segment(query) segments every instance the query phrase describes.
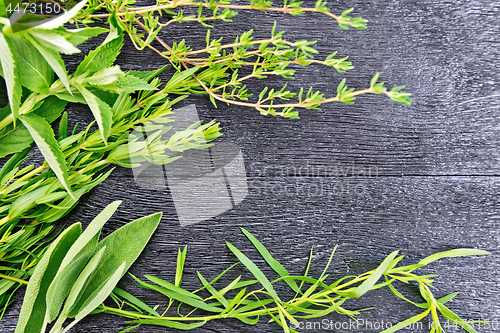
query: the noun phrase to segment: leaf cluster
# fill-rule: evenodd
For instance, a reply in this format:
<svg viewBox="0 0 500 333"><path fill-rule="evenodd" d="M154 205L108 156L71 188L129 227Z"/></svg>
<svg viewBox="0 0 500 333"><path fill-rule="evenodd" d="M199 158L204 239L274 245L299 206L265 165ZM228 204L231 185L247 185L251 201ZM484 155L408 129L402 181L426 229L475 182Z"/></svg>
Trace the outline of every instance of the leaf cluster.
<svg viewBox="0 0 500 333"><path fill-rule="evenodd" d="M297 327L299 320L323 317L334 312L354 318L363 310L350 310L344 307L344 302L361 297L371 290L387 287L397 296L421 308L426 308L425 312L393 326L383 333L390 333L406 327L405 324L419 321L431 312L434 320L438 320L436 311L440 312L444 318L458 321L459 325L471 333L475 332L472 327L446 307L444 303L452 299L456 292L436 300L430 290L433 275L417 275L412 272L439 259L464 256L489 254L485 251L472 249L457 249L434 254L413 265L397 266L404 256L398 256L398 251L391 252L377 268L357 276L346 276L329 283L327 274L335 252L335 247L321 275L316 278L309 275L313 253L313 248L303 276L291 276L283 265L278 262L258 239L245 229L240 228L266 262L279 277L273 280L269 277L246 255L230 243L226 242L228 249L240 260L210 282L198 271L197 275L202 285L200 289L191 292L181 287L187 248L179 249L176 269L175 282L171 283L153 276L145 276L149 283L134 276L140 287L161 293L169 299L167 308L161 315L158 311L159 305L152 308L126 291L116 288L112 297L118 307L115 308L102 304L96 312L104 312L132 319L126 323L134 325L121 332L127 332L142 325L153 325L188 330L197 328L212 320L235 318L246 324L253 325L257 323L261 316L268 316L271 322L275 322L282 327L284 332L296 332L292 327ZM414 303L403 296L394 287L395 282L415 283L419 285L422 296L426 303ZM238 265L242 265L254 276L253 280L244 280L239 276L224 287L219 289L214 286L223 276ZM279 282L285 282L295 295L292 299L285 301L283 296L279 296L274 285ZM177 316L167 316L167 312L176 301L178 303ZM186 316L180 313L181 307L192 309ZM210 315L193 315L199 311L211 313ZM201 292L208 292L210 296L204 298ZM430 332L443 332L441 327Z"/></svg>
<svg viewBox="0 0 500 333"><path fill-rule="evenodd" d="M99 241L100 233L103 226L113 214L121 202L115 201L106 207L89 225L82 234L82 224L75 223L62 232L50 245L33 272L28 285L15 332L45 332L48 324L55 320L50 333L62 333L66 332L101 304L108 296L121 278L143 250L158 225L161 218L161 212L131 222L113 232L101 241ZM75 318L66 328L62 327L67 318Z"/></svg>

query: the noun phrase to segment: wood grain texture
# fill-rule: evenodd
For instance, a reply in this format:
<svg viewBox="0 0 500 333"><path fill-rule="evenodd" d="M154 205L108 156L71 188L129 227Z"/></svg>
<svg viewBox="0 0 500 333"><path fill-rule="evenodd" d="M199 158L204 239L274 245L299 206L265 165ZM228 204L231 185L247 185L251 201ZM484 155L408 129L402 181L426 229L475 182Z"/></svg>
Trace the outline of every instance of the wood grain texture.
<svg viewBox="0 0 500 333"><path fill-rule="evenodd" d="M333 246L340 244L330 273L335 277L351 273L358 274L373 268L391 251L398 249L407 256L404 263L413 263L435 252L458 247L473 247L488 250L493 254L487 257L449 259L438 262L423 271L437 273L435 294L439 296L455 291L461 292L449 305L452 310L466 318L500 320L500 199L499 127L500 67L500 26L498 19L500 4L494 1L339 1L329 5L335 13L354 6L356 14L370 20L366 31L342 31L328 18L318 15L292 17L276 14L242 13L235 19L242 24L216 24L211 36L224 36L229 42L240 32L253 28L257 37L267 37L275 19L290 39L316 39L322 57L334 51L350 56L356 69L341 75L332 69L315 66L298 70L297 79L289 83L291 89L312 86L330 96L335 95L338 82L345 76L350 87L364 88L377 70L388 87L405 84L415 100L411 106L401 106L379 96L360 96L355 105L331 104L318 111L302 111L300 121L259 116L257 111L220 104L216 110L204 96L190 97L178 106L195 103L202 119L220 121L225 135L220 139L238 145L243 153L250 189L248 197L234 209L207 221L180 228L170 190L147 190L136 186L131 170L117 168L111 177L84 197L80 205L61 222L81 221L85 224L111 201L119 199L125 201L111 222L105 226L104 235L135 218L159 211L165 212L159 230L130 272L137 276L148 274L173 280L177 248L189 244L184 287L198 288L196 269L212 279L236 260L224 245L226 239L255 259L263 270L270 272L237 227L244 227L256 235L291 273L302 274L311 245L316 248L311 274L319 275ZM365 320L395 323L418 313L418 309L401 301L386 290L378 290L348 305L352 308L376 307L359 316ZM147 50L138 55L128 42L118 61L123 69L150 70L164 65L164 61ZM210 323L194 332L280 332L279 326L262 321L256 326L244 326L235 320ZM125 328L123 319L105 315L90 316L71 332L108 333ZM194 24L173 25L163 36L169 42L184 39L193 46L204 47L205 30ZM152 304L165 304L165 298L136 287L132 279L126 276L119 285ZM1 332L13 333L21 302L17 300L0 323ZM70 123L86 124L92 119L91 112L78 105L70 105ZM265 84L280 88L280 80L252 81L258 92ZM144 326L135 331L142 333L175 332L171 330ZM240 274L250 278L249 272L241 270L228 274L226 283ZM70 70L76 67L82 56L68 58ZM379 330L360 327L343 332L375 332ZM400 287L403 291L416 298L417 291L410 287ZM326 318L335 322L349 321L335 314ZM87 50L97 44L97 40L87 45ZM42 161L36 151L33 161ZM162 74L166 79L173 71ZM332 332L319 329L310 332ZM316 193L322 185L324 193Z"/></svg>

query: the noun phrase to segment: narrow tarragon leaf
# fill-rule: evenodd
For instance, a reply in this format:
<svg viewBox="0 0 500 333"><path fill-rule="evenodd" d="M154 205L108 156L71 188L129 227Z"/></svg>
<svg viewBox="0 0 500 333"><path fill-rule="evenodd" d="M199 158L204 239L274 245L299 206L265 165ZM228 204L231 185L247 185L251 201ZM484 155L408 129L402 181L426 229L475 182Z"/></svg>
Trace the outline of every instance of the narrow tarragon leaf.
<svg viewBox="0 0 500 333"><path fill-rule="evenodd" d="M30 43L21 38L12 38L12 41L15 47L19 61L22 85L35 92L42 94L49 94L49 89L54 80L54 72L45 59L35 47Z"/></svg>
<svg viewBox="0 0 500 333"><path fill-rule="evenodd" d="M115 201L106 207L89 225L78 239L69 250L63 261L57 274L47 292L47 317L50 323L56 318L65 299L68 295L81 271L95 251L102 227L114 213L122 201Z"/></svg>
<svg viewBox="0 0 500 333"><path fill-rule="evenodd" d="M260 269L249 259L244 254L231 244L227 241L226 243L228 247L236 256L250 271L272 297L276 300L282 302L270 282Z"/></svg>
<svg viewBox="0 0 500 333"><path fill-rule="evenodd" d="M427 316L427 314L431 311L431 308L418 315L414 316L396 324L389 328L379 333L391 333L406 328L410 326L411 328L411 324L415 323L421 320Z"/></svg>
<svg viewBox="0 0 500 333"><path fill-rule="evenodd" d="M443 316L445 318L454 324L456 323L457 324L465 330L470 333L477 333L473 326L468 323L467 320L464 320L449 309L441 303L437 303L438 309Z"/></svg>
<svg viewBox="0 0 500 333"><path fill-rule="evenodd" d="M90 108L95 118L101 133L101 136L104 142L106 142L109 135L111 129L112 117L112 113L111 109L108 104L103 101L84 87L82 85L76 84L77 89L78 89L86 101Z"/></svg>
<svg viewBox="0 0 500 333"><path fill-rule="evenodd" d="M54 29L61 27L66 23L70 21L73 17L77 15L80 10L84 7L87 2L87 0L83 0L77 4L72 8L71 9L66 11L64 14L59 16L52 20L37 26L38 29L45 29L49 30Z"/></svg>
<svg viewBox="0 0 500 333"><path fill-rule="evenodd" d="M488 252L483 250L473 249L461 248L463 249L456 249L442 252L434 254L423 259L417 265L422 266L427 265L437 260L444 258L448 258L465 256L478 255L486 255L491 254Z"/></svg>
<svg viewBox="0 0 500 333"><path fill-rule="evenodd" d="M126 322L126 324L138 324L151 325L160 326L178 329L183 330L190 330L203 326L206 322L207 321L196 322L198 323L186 324L173 321L157 319L141 319L139 320L138 320Z"/></svg>
<svg viewBox="0 0 500 333"><path fill-rule="evenodd" d="M385 272L392 262L397 255L399 251L394 251L387 257L384 260L370 276L360 285L353 290L348 292L342 292L338 291L336 293L342 296L350 298L358 298L365 293L371 289Z"/></svg>
<svg viewBox="0 0 500 333"><path fill-rule="evenodd" d="M21 79L19 76L19 63L17 57L17 53L14 47L8 38L0 32L0 61L7 89L7 93L11 110L14 117L14 125L18 116L22 92L21 83Z"/></svg>
<svg viewBox="0 0 500 333"><path fill-rule="evenodd" d="M242 231L252 243L272 269L277 273L278 273L280 277L285 277L290 275L286 269L276 260L272 256L262 243L255 237L249 232L243 228L240 228ZM294 292L299 293L299 288L293 279L286 279L285 281Z"/></svg>
<svg viewBox="0 0 500 333"><path fill-rule="evenodd" d="M75 223L58 236L56 240L51 244L37 265L31 277L28 285L16 328L15 333L40 333L44 325L46 306L46 292L59 267L59 266L68 250L81 233L81 223Z"/></svg>
<svg viewBox="0 0 500 333"><path fill-rule="evenodd" d="M157 213L133 221L120 228L108 236L98 244L97 251L106 246L101 262L90 279L88 284L83 292L80 300L68 316L74 318L91 295L103 282L108 280L111 274L125 261L125 272L132 265L144 248L159 224L162 214Z"/></svg>
<svg viewBox="0 0 500 333"><path fill-rule="evenodd" d="M121 297L143 310L151 314L151 315L159 317L160 316L157 311L156 311L140 300L131 294L117 287L112 291L116 294Z"/></svg>
<svg viewBox="0 0 500 333"><path fill-rule="evenodd" d="M75 72L75 77L84 73L92 74L98 71L109 67L113 64L121 49L123 45L123 37L113 28L103 43L99 47L94 50L90 51L88 55L84 59L77 68Z"/></svg>
<svg viewBox="0 0 500 333"><path fill-rule="evenodd" d="M58 143L54 137L54 133L52 129L45 119L37 115L30 113L32 114L25 114L20 118L23 124L28 130L49 165L62 184L71 196L73 196L70 186L66 163Z"/></svg>
<svg viewBox="0 0 500 333"><path fill-rule="evenodd" d="M36 41L33 37L27 35L28 40L31 42L42 55L57 75L67 90L71 93L69 82L69 80L65 66L60 54L53 50L44 46Z"/></svg>

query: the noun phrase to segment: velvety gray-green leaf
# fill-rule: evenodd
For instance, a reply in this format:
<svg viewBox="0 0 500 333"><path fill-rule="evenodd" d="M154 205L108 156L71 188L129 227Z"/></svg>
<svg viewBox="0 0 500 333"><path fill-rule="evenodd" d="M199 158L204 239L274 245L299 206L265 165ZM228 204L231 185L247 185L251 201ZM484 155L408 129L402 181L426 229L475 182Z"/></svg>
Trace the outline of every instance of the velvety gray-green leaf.
<svg viewBox="0 0 500 333"><path fill-rule="evenodd" d="M40 261L37 265L29 282L19 317L15 333L40 333L45 324L46 302L46 292L60 265L64 257L71 246L81 234L81 223L76 223L71 226L61 233L49 247Z"/></svg>
<svg viewBox="0 0 500 333"><path fill-rule="evenodd" d="M144 248L159 224L162 213L157 213L136 220L129 223L115 231L98 244L97 251L106 245L106 248L99 266L91 278L78 303L70 314L70 317L75 316L90 296L103 282L107 280L116 269L125 261L125 272L132 265Z"/></svg>

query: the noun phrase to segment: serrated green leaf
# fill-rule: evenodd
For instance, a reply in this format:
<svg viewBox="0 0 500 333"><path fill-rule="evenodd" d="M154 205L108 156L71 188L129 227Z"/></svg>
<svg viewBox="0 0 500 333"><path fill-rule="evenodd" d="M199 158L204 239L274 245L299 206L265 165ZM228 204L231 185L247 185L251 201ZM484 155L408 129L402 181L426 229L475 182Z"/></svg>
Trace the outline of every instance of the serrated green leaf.
<svg viewBox="0 0 500 333"><path fill-rule="evenodd" d="M285 277L290 275L286 269L276 260L272 256L262 243L249 232L243 228L240 228L247 238L251 241L254 246L269 265L280 277ZM294 292L299 293L299 288L293 279L286 279L285 281Z"/></svg>
<svg viewBox="0 0 500 333"><path fill-rule="evenodd" d="M77 29L69 30L71 29L65 30L69 33L66 37L66 38L72 45L76 46L83 43L88 39L92 37L96 36L109 31L109 29L107 29L99 27L88 27L86 28Z"/></svg>
<svg viewBox="0 0 500 333"><path fill-rule="evenodd" d="M266 290L276 301L281 302L279 297L270 282L260 269L247 257L240 251L230 243L226 242L228 247L236 256L250 271Z"/></svg>
<svg viewBox="0 0 500 333"><path fill-rule="evenodd" d="M70 186L66 163L58 143L55 139L53 130L43 117L33 114L25 114L20 118L24 126L27 128L51 169L71 196L73 196Z"/></svg>
<svg viewBox="0 0 500 333"><path fill-rule="evenodd" d="M47 292L47 318L49 322L53 321L57 316L65 298L67 297L80 272L84 267L94 252L97 245L101 230L103 226L115 212L122 201L115 201L106 207L102 212L97 215L70 249L64 259L54 279Z"/></svg>
<svg viewBox="0 0 500 333"><path fill-rule="evenodd" d="M125 260L125 272L132 265L144 248L158 225L162 215L160 212L152 215L141 218L129 223L115 231L98 244L97 251L106 245L106 250L101 261L99 266L95 271L83 293L81 298L68 317L75 317L84 304L95 290L105 281L111 276L110 272L114 272L121 263Z"/></svg>
<svg viewBox="0 0 500 333"><path fill-rule="evenodd" d="M58 236L56 240L51 244L36 267L30 279L26 292L16 328L15 333L40 333L44 328L46 305L46 292L59 267L59 266L68 250L81 233L81 223L75 223Z"/></svg>
<svg viewBox="0 0 500 333"><path fill-rule="evenodd" d="M93 114L95 118L99 128L101 136L104 142L106 142L110 132L112 123L112 113L111 109L108 104L107 104L80 84L75 84L75 85L82 95L87 103Z"/></svg>
<svg viewBox="0 0 500 333"><path fill-rule="evenodd" d="M77 68L74 75L76 76L80 75L84 73L92 74L101 70L109 67L113 64L121 49L123 45L123 36L119 35L117 31L114 28L108 35L104 42L99 47L94 50L90 51L88 55L84 59Z"/></svg>
<svg viewBox="0 0 500 333"><path fill-rule="evenodd" d="M81 51L68 41L61 35L52 31L39 29L29 29L28 32L36 41L45 46L57 52L70 55L71 54L80 53Z"/></svg>
<svg viewBox="0 0 500 333"><path fill-rule="evenodd" d="M3 76L5 80L7 89L7 93L11 110L14 117L14 125L18 116L22 92L20 75L19 70L19 63L15 49L8 37L0 33L0 62L2 66Z"/></svg>
<svg viewBox="0 0 500 333"><path fill-rule="evenodd" d="M37 49L30 43L20 38L12 38L12 42L15 47L19 61L20 69L20 77L22 85L35 92L42 94L49 94L49 89L54 80L54 72L47 62Z"/></svg>
<svg viewBox="0 0 500 333"><path fill-rule="evenodd" d="M84 82L91 85L107 85L112 83L123 77L124 75L119 66L115 66L106 68L99 71L89 77L85 78Z"/></svg>
<svg viewBox="0 0 500 333"><path fill-rule="evenodd" d="M71 92L69 84L69 80L66 68L60 54L53 50L44 46L36 41L33 37L27 35L28 40L30 41L45 59L50 66L57 75L69 93Z"/></svg>

